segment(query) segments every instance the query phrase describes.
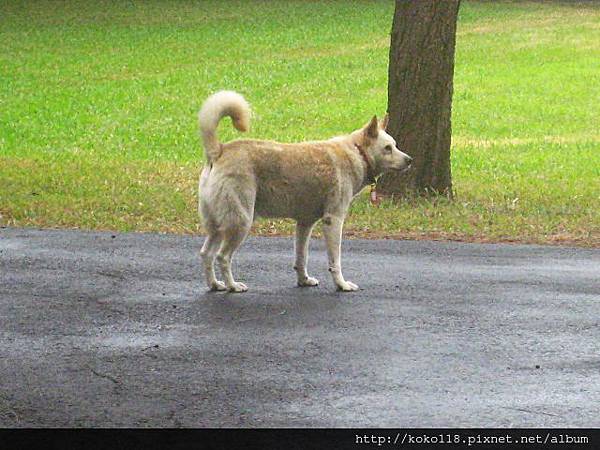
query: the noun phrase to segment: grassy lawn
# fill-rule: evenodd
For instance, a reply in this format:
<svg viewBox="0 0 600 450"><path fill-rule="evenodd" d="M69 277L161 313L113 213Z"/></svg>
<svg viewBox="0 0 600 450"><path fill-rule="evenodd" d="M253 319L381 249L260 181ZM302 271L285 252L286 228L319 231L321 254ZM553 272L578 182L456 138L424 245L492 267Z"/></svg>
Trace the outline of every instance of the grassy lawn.
<svg viewBox="0 0 600 450"><path fill-rule="evenodd" d="M218 89L240 90L255 109L250 137L290 141L328 138L360 127L372 114L385 112L387 96L387 60L393 1L148 1L144 2L34 1L0 1L0 221L1 225L198 233L202 229L197 213L197 183L202 157L195 116L204 98ZM354 202L346 227L347 236L566 243L600 246L600 7L590 2L462 2L457 40L452 157L455 202L418 200L395 205L386 202L377 209L369 204L366 193ZM279 234L293 231L291 222L260 220L253 230L259 234ZM238 137L228 122L220 131L223 140Z"/></svg>

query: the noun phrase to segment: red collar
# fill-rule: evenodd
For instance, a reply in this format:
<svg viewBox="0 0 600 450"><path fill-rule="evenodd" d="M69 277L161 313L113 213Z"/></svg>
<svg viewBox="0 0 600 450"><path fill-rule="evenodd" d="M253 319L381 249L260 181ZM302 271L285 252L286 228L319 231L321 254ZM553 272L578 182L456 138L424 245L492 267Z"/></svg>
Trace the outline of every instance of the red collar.
<svg viewBox="0 0 600 450"><path fill-rule="evenodd" d="M367 183L367 184L371 184L375 182L375 173L372 166L371 162L370 162L366 152L360 145L355 143L355 146L358 150L360 154L365 162L366 166L366 170L365 179Z"/></svg>

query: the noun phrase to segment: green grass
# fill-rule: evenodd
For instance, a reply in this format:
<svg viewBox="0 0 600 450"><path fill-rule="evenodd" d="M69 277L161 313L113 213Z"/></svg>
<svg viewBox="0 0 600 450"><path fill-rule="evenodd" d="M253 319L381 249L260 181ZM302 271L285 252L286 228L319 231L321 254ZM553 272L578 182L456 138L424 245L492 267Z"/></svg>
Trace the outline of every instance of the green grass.
<svg viewBox="0 0 600 450"><path fill-rule="evenodd" d="M0 1L0 223L4 225L197 233L202 230L196 211L196 184L202 157L195 116L203 99L220 88L241 91L253 105L254 117L250 136L287 141L324 138L354 130L373 114L386 111L387 59L393 2L389 1L239 1L54 2ZM452 163L455 201L421 199L394 205L388 202L375 209L364 195L355 201L346 225L347 236L434 238L558 243L562 242L600 246L600 7L590 2L462 2L458 31L455 80ZM260 220L253 231L263 234L292 232L291 222ZM223 140L237 137L229 123L219 131Z"/></svg>

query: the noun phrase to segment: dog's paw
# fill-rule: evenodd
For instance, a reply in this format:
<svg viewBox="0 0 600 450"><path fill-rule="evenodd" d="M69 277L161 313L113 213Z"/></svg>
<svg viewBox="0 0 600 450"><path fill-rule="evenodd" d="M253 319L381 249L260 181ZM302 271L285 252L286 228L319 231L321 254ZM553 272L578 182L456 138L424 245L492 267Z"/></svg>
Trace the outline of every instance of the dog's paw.
<svg viewBox="0 0 600 450"><path fill-rule="evenodd" d="M248 288L245 284L239 282L235 282L230 286L228 286L228 291L232 293L240 293L245 292L249 289Z"/></svg>
<svg viewBox="0 0 600 450"><path fill-rule="evenodd" d="M216 281L216 282L212 284L209 288L209 291L226 291L227 289L226 284L221 281Z"/></svg>
<svg viewBox="0 0 600 450"><path fill-rule="evenodd" d="M355 284L351 282L345 281L345 282L338 284L337 287L338 290L344 292L349 292L356 291L360 288Z"/></svg>
<svg viewBox="0 0 600 450"><path fill-rule="evenodd" d="M316 286L319 284L319 280L315 278L311 277L307 277L306 279L298 281L298 286L301 287L307 287Z"/></svg>

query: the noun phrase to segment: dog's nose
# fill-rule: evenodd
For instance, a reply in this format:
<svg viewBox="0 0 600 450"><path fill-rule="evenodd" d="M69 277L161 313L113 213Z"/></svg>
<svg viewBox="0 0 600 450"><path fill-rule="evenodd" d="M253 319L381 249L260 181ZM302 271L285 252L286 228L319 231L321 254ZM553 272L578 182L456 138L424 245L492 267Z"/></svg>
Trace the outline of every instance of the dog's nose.
<svg viewBox="0 0 600 450"><path fill-rule="evenodd" d="M407 156L407 165L410 166L412 164L413 160L413 158L409 156Z"/></svg>

